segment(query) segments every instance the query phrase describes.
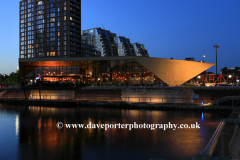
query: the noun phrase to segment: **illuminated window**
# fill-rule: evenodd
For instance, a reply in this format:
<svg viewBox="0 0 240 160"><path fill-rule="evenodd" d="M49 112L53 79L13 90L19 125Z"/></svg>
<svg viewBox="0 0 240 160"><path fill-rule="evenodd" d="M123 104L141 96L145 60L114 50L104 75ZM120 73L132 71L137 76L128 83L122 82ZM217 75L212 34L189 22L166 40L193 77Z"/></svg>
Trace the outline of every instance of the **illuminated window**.
<svg viewBox="0 0 240 160"><path fill-rule="evenodd" d="M66 20L66 16L64 16L64 20Z"/></svg>
<svg viewBox="0 0 240 160"><path fill-rule="evenodd" d="M55 18L51 18L50 21L51 22L55 22Z"/></svg>
<svg viewBox="0 0 240 160"><path fill-rule="evenodd" d="M58 36L60 36L60 32L58 32Z"/></svg>
<svg viewBox="0 0 240 160"><path fill-rule="evenodd" d="M70 17L70 20L72 20L72 17Z"/></svg>
<svg viewBox="0 0 240 160"><path fill-rule="evenodd" d="M55 52L50 52L50 56L55 56Z"/></svg>
<svg viewBox="0 0 240 160"><path fill-rule="evenodd" d="M42 5L42 1L40 1L39 0L38 5Z"/></svg>

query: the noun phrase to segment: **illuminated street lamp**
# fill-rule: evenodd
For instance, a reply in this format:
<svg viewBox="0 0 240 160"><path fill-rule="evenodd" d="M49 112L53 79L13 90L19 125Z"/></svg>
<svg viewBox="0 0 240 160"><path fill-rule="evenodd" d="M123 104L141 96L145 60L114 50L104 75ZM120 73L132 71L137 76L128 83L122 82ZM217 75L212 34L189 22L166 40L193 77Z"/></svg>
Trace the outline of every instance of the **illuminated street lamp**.
<svg viewBox="0 0 240 160"><path fill-rule="evenodd" d="M203 55L203 62L205 62L205 55Z"/></svg>
<svg viewBox="0 0 240 160"><path fill-rule="evenodd" d="M230 78L232 78L232 75L227 76Z"/></svg>
<svg viewBox="0 0 240 160"><path fill-rule="evenodd" d="M198 78L199 79L202 77L199 75Z"/></svg>

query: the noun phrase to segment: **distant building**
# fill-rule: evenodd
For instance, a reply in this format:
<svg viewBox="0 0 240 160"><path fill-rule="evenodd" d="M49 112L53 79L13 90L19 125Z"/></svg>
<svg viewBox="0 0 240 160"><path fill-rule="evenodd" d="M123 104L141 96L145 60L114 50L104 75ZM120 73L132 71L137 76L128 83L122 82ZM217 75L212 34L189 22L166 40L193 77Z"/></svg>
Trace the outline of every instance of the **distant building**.
<svg viewBox="0 0 240 160"><path fill-rule="evenodd" d="M116 44L114 39L116 36L116 34L110 32L110 31L99 28L92 28L94 29L83 30L82 33L82 41L83 43L95 46L96 49L101 52L101 56L103 57L110 56L118 56L118 52Z"/></svg>
<svg viewBox="0 0 240 160"><path fill-rule="evenodd" d="M118 50L118 56L133 56L137 55L135 53L135 51L132 44L131 44L129 39L125 37L121 36L117 36L116 38L115 36L115 42L117 46Z"/></svg>
<svg viewBox="0 0 240 160"><path fill-rule="evenodd" d="M133 45L135 52L136 56L150 57L149 56L148 51L146 50L143 44L135 43L133 43Z"/></svg>
<svg viewBox="0 0 240 160"><path fill-rule="evenodd" d="M240 67L235 66L237 67L233 68L228 68L226 67L220 70L222 75L223 74L229 75L230 74L231 75L240 76Z"/></svg>
<svg viewBox="0 0 240 160"><path fill-rule="evenodd" d="M185 60L190 61L195 61L194 57L188 57L190 58L185 58Z"/></svg>
<svg viewBox="0 0 240 160"><path fill-rule="evenodd" d="M101 52L99 51L92 45L82 43L81 46L81 52L80 56L83 57L100 57L101 56Z"/></svg>

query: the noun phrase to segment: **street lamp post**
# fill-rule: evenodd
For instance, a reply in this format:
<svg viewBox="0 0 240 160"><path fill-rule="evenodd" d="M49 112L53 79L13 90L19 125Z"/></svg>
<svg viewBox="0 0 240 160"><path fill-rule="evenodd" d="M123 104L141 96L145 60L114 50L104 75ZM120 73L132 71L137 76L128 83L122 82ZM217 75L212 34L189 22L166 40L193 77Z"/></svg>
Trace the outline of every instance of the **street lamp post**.
<svg viewBox="0 0 240 160"><path fill-rule="evenodd" d="M205 55L203 55L203 62L205 62Z"/></svg>
<svg viewBox="0 0 240 160"><path fill-rule="evenodd" d="M219 45L218 47L216 43L216 45L212 47L216 48L216 75L217 73L217 48L219 48Z"/></svg>

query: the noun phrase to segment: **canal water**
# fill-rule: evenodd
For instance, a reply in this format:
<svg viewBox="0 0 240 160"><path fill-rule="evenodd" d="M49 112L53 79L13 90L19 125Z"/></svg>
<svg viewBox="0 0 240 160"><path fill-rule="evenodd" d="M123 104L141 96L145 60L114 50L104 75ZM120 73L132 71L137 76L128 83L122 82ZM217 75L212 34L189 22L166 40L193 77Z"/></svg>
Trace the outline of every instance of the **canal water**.
<svg viewBox="0 0 240 160"><path fill-rule="evenodd" d="M67 109L61 108L42 107L36 106L21 106L0 104L0 159L18 159L22 160L29 159L59 159L57 160L65 159L72 160L70 159L92 160L96 159L111 160L131 160L135 159L142 160L147 160L151 158L155 158L171 160L186 160L199 153L206 145L213 134L220 120L229 116L230 112L213 112L191 111L178 111L136 110L93 108L84 107ZM196 129L166 129L168 130L158 129L153 130L147 129L110 129L106 130L102 129L68 129L65 127L58 129L55 124L59 122L66 124L120 124L132 124L135 122L138 124L171 124L200 124L200 128Z"/></svg>

